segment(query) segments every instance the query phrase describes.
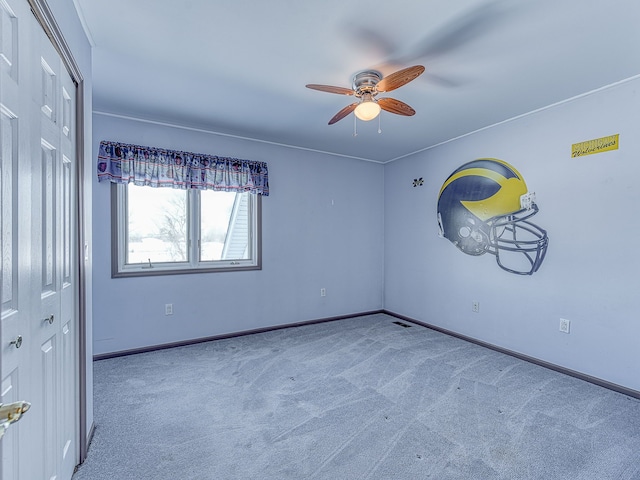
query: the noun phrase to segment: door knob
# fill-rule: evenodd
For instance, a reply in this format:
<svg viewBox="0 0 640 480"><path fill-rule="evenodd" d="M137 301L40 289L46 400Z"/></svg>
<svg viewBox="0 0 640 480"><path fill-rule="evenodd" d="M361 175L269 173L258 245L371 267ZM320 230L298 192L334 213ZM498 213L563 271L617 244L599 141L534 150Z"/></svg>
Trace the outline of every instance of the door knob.
<svg viewBox="0 0 640 480"><path fill-rule="evenodd" d="M51 315L43 319L43 322L48 322L50 325L54 323L54 314L51 314Z"/></svg>
<svg viewBox="0 0 640 480"><path fill-rule="evenodd" d="M19 336L14 340L10 342L10 345L15 345L15 346L18 350L21 346L23 341L23 339L21 335L17 335Z"/></svg>

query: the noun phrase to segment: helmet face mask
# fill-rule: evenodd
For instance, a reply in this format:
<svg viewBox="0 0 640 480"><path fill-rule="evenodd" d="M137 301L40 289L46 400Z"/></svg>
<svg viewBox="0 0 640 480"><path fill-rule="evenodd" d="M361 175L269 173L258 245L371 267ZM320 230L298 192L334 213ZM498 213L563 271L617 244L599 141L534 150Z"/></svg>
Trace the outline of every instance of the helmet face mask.
<svg viewBox="0 0 640 480"><path fill-rule="evenodd" d="M521 211L507 217L496 218L491 223L491 246L488 251L496 256L496 261L501 268L511 273L526 275L530 275L536 272L544 260L548 243L548 237L546 231L527 219L538 212L537 204L533 203L531 209Z"/></svg>
<svg viewBox="0 0 640 480"><path fill-rule="evenodd" d="M529 192L520 174L508 163L495 159L480 159L468 163L457 169L445 182L440 192L438 203L438 215L439 235L446 238L465 254L478 256L488 252L496 257L497 264L505 271L516 274L529 275L535 273L543 262L548 244L548 237L546 231L528 220L539 211L535 201L535 194Z"/></svg>

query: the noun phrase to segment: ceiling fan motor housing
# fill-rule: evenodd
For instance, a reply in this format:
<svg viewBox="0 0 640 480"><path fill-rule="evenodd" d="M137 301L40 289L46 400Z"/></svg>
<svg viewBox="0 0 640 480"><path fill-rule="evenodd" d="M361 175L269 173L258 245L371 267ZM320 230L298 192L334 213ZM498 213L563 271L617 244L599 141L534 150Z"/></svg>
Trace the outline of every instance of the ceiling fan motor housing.
<svg viewBox="0 0 640 480"><path fill-rule="evenodd" d="M365 71L359 73L354 76L353 85L353 90L355 90L355 96L360 97L368 93L373 95L377 94L376 86L382 78L382 74L379 72L371 70Z"/></svg>

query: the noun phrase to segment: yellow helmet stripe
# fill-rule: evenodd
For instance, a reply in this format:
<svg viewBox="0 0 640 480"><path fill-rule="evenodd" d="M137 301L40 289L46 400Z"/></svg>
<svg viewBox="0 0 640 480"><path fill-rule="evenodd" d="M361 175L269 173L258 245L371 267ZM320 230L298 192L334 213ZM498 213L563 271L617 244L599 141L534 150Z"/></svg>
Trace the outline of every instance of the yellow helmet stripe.
<svg viewBox="0 0 640 480"><path fill-rule="evenodd" d="M460 178L473 175L492 179L497 183L503 186L507 180L504 176L495 171L484 168L469 168L456 173L446 180L441 189L439 194L441 194L447 186L456 180Z"/></svg>
<svg viewBox="0 0 640 480"><path fill-rule="evenodd" d="M496 216L501 215L505 212L515 212L521 210L520 199L521 195L526 194L526 187L523 182L515 178L510 178L501 183L501 194L490 197L486 199L475 201L460 201L466 208L479 218L484 221Z"/></svg>

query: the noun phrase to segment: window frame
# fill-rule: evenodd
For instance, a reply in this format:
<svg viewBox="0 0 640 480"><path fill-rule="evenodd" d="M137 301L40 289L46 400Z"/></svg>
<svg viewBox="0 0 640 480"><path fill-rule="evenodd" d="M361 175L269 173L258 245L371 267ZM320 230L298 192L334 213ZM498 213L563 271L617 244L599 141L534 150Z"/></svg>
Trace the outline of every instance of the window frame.
<svg viewBox="0 0 640 480"><path fill-rule="evenodd" d="M200 241L201 235L199 189L184 190L187 196L187 227L188 231L187 262L167 262L151 263L149 267L142 263L138 264L126 264L126 240L128 236L127 205L128 198L127 191L128 184L121 184L111 183L111 278L185 274L262 270L262 200L261 195L249 194L250 255L248 259L201 261Z"/></svg>

